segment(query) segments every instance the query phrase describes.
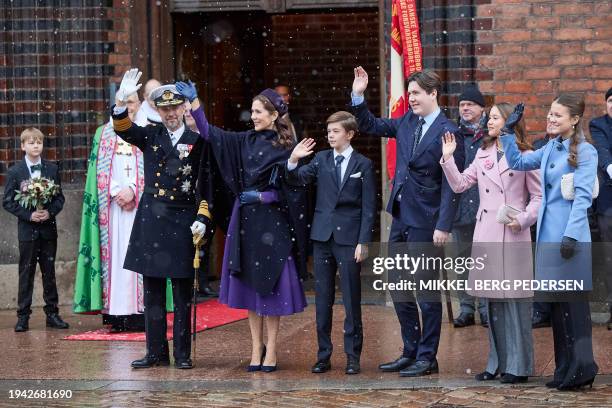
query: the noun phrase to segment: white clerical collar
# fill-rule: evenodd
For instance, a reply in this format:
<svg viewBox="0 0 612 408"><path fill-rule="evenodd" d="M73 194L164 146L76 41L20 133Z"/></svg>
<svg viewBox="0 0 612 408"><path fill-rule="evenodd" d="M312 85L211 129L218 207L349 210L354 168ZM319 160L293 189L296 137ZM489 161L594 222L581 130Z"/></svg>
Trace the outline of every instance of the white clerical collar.
<svg viewBox="0 0 612 408"><path fill-rule="evenodd" d="M334 161L338 155L342 155L344 158L344 160L348 161L348 158L349 160L351 155L353 151L352 145L351 147L350 143L347 148L341 153L337 153L335 149L334 148L333 153Z"/></svg>
<svg viewBox="0 0 612 408"><path fill-rule="evenodd" d="M173 146L179 141L185 130L185 126L183 123L180 128L173 132L168 129L167 128L168 133L170 136Z"/></svg>

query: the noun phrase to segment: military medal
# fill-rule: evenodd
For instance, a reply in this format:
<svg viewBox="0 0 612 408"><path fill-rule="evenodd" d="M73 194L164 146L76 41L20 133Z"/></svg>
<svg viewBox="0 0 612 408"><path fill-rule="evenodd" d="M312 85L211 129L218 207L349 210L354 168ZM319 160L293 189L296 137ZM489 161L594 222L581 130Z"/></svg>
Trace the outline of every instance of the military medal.
<svg viewBox="0 0 612 408"><path fill-rule="evenodd" d="M181 191L185 193L187 193L190 191L191 187L191 181L187 180L185 182L184 180L181 186Z"/></svg>
<svg viewBox="0 0 612 408"><path fill-rule="evenodd" d="M185 177L191 174L192 170L192 166L188 164L185 165L179 169Z"/></svg>
<svg viewBox="0 0 612 408"><path fill-rule="evenodd" d="M190 152L193 147L193 145L187 144L178 144L176 147L179 152L179 155L180 159L184 159L184 158L188 157L188 156Z"/></svg>

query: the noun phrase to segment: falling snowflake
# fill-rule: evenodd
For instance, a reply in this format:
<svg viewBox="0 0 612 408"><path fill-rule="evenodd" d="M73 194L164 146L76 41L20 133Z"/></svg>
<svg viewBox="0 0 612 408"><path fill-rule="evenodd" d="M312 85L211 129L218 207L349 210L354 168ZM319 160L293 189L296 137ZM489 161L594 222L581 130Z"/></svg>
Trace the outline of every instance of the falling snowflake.
<svg viewBox="0 0 612 408"><path fill-rule="evenodd" d="M191 187L191 181L187 180L185 182L184 180L181 186L181 191L186 193L190 191Z"/></svg>

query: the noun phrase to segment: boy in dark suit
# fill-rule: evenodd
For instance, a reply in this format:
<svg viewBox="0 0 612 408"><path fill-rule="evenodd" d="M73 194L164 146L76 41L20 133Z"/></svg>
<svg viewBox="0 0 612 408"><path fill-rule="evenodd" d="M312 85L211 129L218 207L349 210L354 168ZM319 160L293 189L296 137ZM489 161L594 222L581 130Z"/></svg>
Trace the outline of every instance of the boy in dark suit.
<svg viewBox="0 0 612 408"><path fill-rule="evenodd" d="M347 355L346 374L357 374L361 371L359 363L363 340L361 305L360 262L365 258L367 249L366 245L371 239L376 209L376 188L371 160L360 154L351 147L350 142L357 132L357 122L352 114L341 111L333 114L327 120L328 141L332 149L319 152L309 164L299 167L297 161L312 154L315 143L313 139L305 139L295 147L287 164L288 181L300 184L308 184L316 181L317 187L315 212L311 230L311 238L313 242L316 301L316 313L318 344L318 360L312 368L312 373L324 373L331 368L330 360L332 352L331 332L336 270L339 269L343 300L346 315L344 325L344 348Z"/></svg>
<svg viewBox="0 0 612 408"><path fill-rule="evenodd" d="M20 190L21 183L34 177L42 177L54 181L58 186L61 182L57 165L41 159L44 135L41 131L35 128L27 128L21 134L21 146L25 154L24 159L9 168L4 192L3 207L18 218L19 264L18 297L17 323L15 327L15 332L26 332L29 328L33 288L36 265L38 263L42 272L43 296L45 303L44 310L47 316L46 327L66 329L70 326L61 319L58 313L58 295L56 286L54 262L57 248L57 232L55 216L63 209L64 199L61 189L42 210L29 209L22 206L15 199L16 191Z"/></svg>

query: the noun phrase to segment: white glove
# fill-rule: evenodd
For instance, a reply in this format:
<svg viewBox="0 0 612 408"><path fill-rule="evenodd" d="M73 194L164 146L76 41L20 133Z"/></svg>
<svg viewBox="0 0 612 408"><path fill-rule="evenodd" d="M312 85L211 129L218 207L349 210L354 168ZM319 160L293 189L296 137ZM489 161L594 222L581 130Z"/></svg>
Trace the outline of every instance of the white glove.
<svg viewBox="0 0 612 408"><path fill-rule="evenodd" d="M137 84L142 74L138 68L132 68L127 71L124 75L119 89L116 94L116 99L117 99L123 102L127 102L129 96L137 92L143 84Z"/></svg>
<svg viewBox="0 0 612 408"><path fill-rule="evenodd" d="M612 164L609 164L606 169L606 171L609 177L612 179Z"/></svg>
<svg viewBox="0 0 612 408"><path fill-rule="evenodd" d="M202 236L205 234L206 230L206 225L203 223L199 221L195 221L191 226L190 228L192 233L192 235L197 236L197 235Z"/></svg>

